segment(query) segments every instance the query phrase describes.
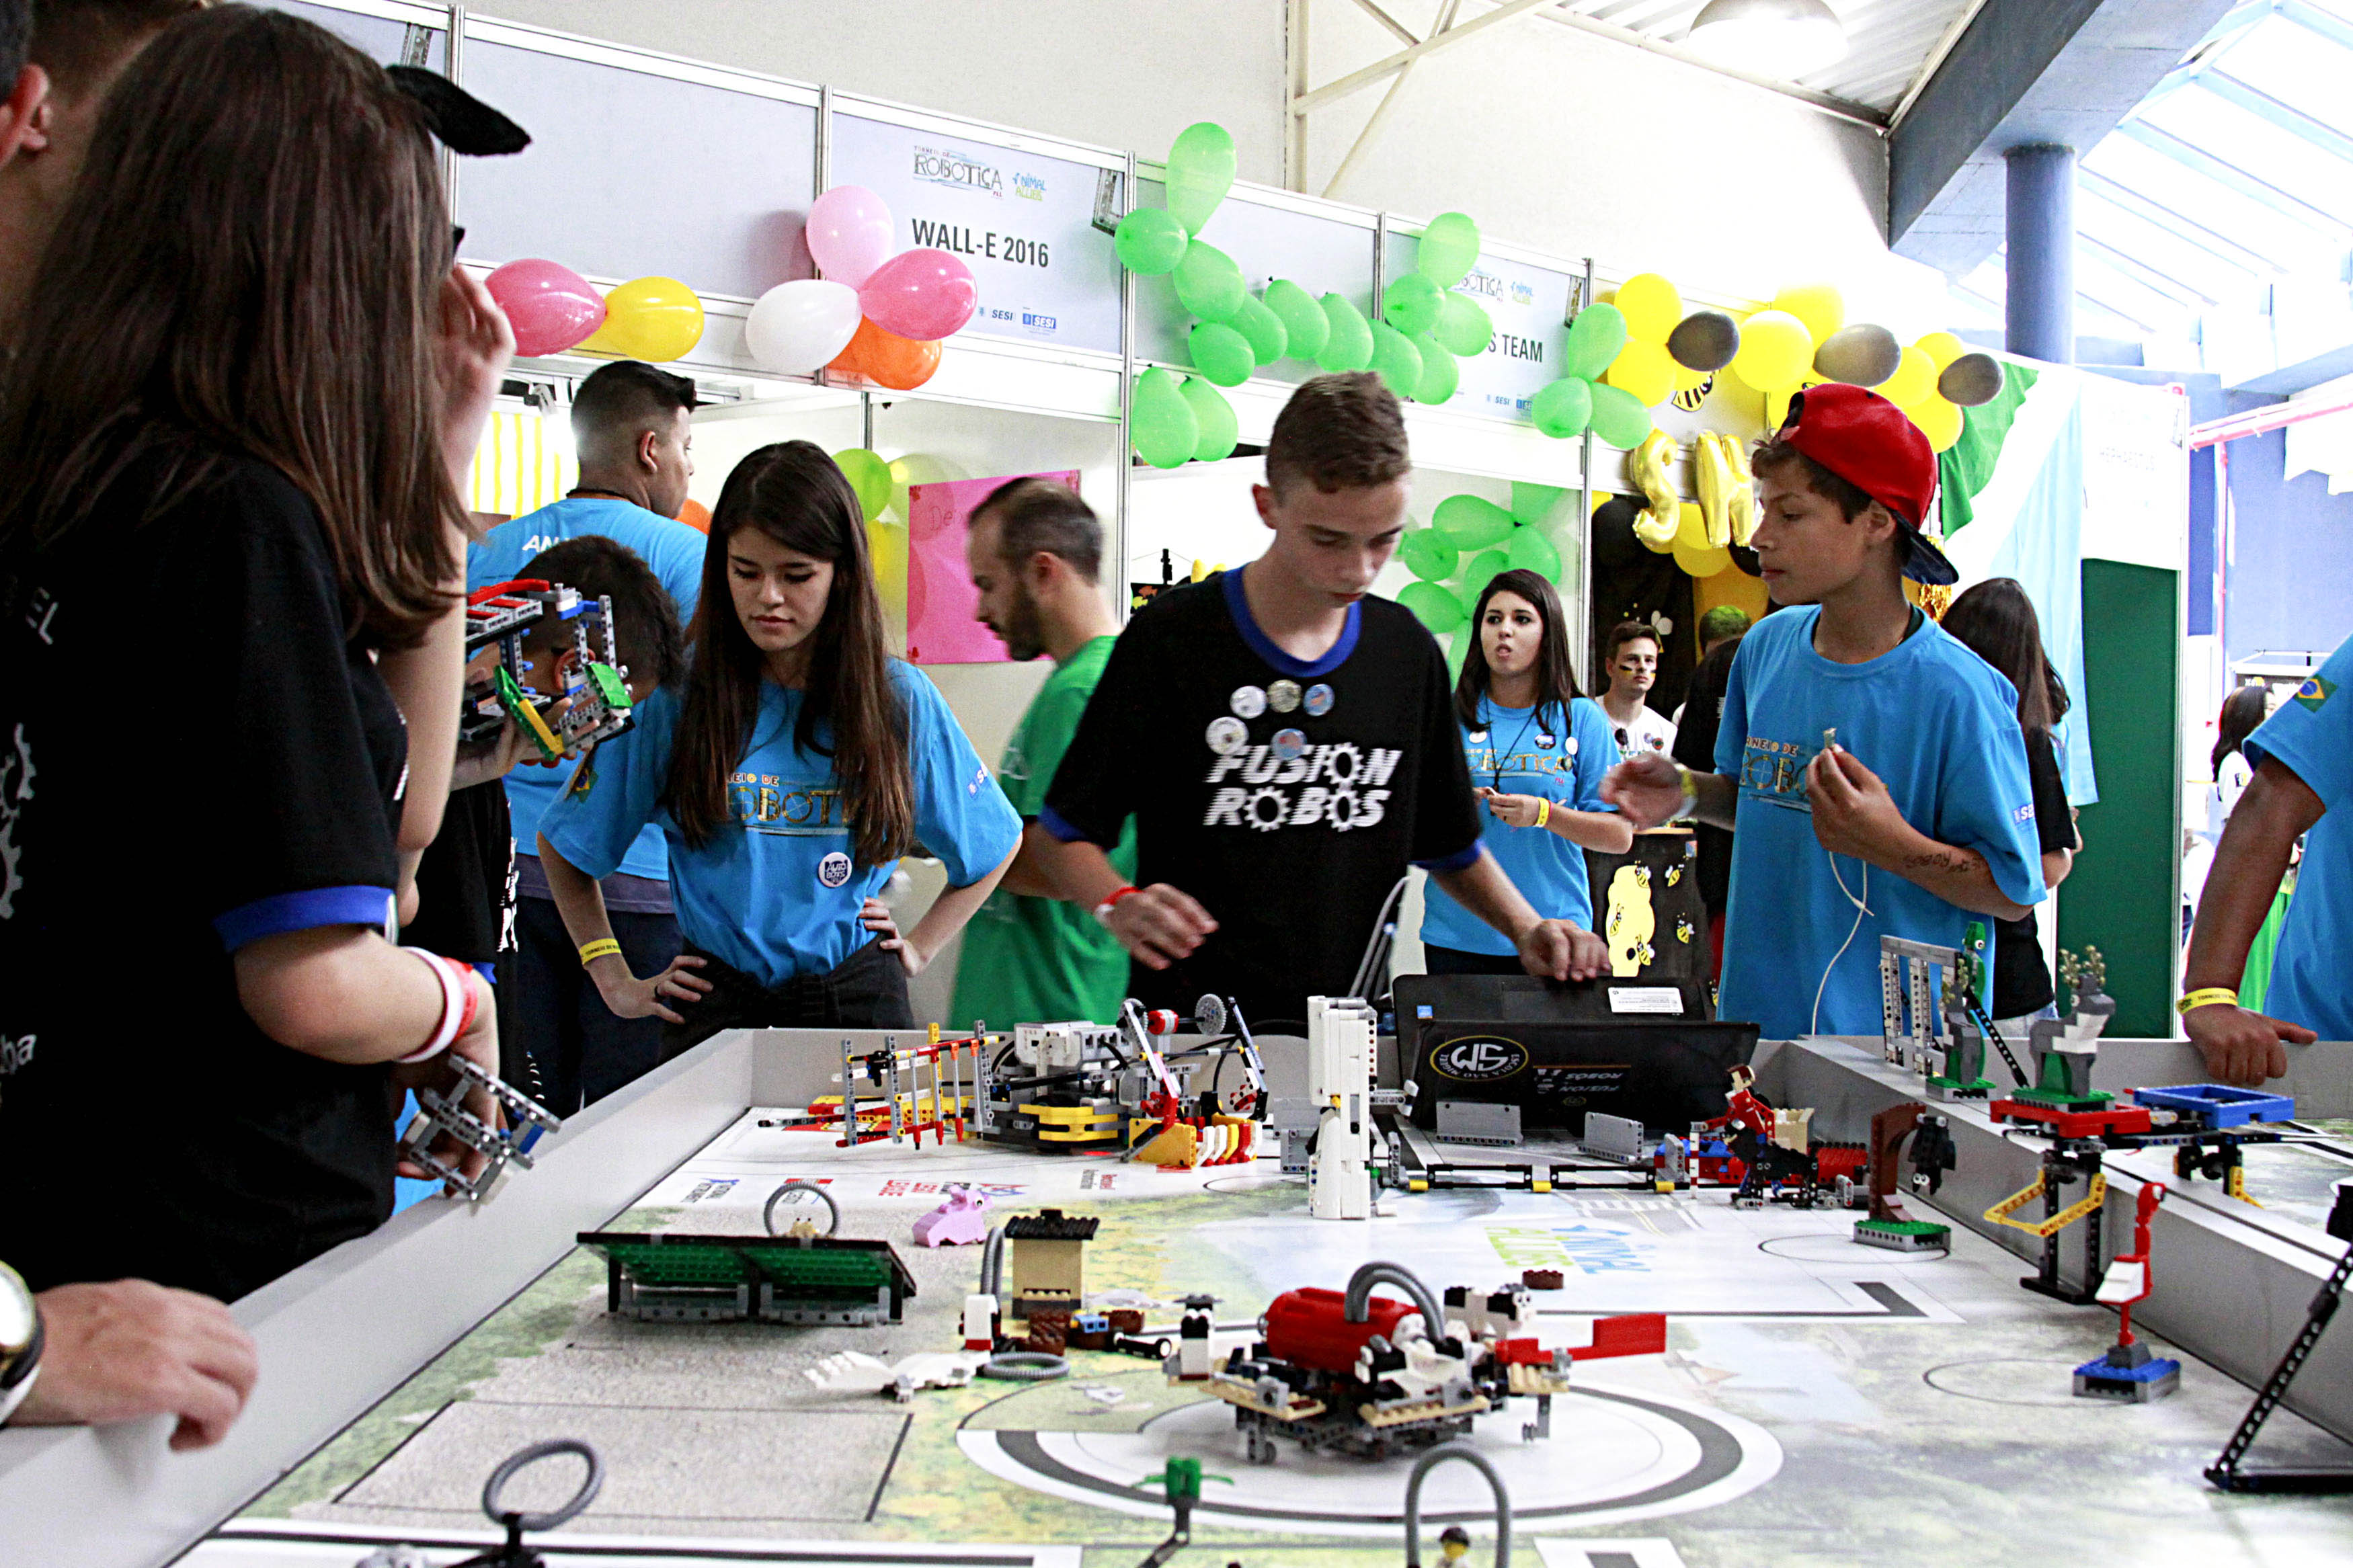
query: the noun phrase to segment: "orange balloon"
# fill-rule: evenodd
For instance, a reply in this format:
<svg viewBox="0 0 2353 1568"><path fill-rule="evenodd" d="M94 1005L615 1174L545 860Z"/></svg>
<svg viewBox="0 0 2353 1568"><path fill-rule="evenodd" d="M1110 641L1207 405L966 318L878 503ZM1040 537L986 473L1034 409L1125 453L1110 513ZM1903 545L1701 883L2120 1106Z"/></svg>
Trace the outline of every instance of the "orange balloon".
<svg viewBox="0 0 2353 1568"><path fill-rule="evenodd" d="M939 341L921 342L900 337L876 325L871 320L862 320L849 344L830 363L828 368L863 376L880 385L896 390L910 390L922 386L937 371L943 347Z"/></svg>
<svg viewBox="0 0 2353 1568"><path fill-rule="evenodd" d="M684 504L678 520L705 535L709 533L711 522L711 512L702 503L690 499Z"/></svg>

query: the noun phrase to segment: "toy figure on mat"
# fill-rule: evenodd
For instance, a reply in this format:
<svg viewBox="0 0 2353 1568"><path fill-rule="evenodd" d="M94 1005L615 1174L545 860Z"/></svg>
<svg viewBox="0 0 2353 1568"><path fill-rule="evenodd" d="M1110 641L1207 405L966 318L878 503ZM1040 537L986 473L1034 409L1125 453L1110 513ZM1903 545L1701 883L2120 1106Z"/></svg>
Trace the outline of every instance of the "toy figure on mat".
<svg viewBox="0 0 2353 1568"><path fill-rule="evenodd" d="M2045 896L2024 742L2009 683L1906 601L1904 580L1951 584L1958 574L1928 534L1937 466L1926 437L1883 395L1834 383L1793 395L1786 422L1753 461L1764 508L1752 540L1768 592L1789 611L1764 618L1740 641L1728 679L1713 773L1686 769L1656 753L1619 765L1602 793L1641 828L1691 816L1736 832L1719 1014L1757 1023L1766 1038L1876 1033L1882 1016L1876 947L1883 934L1957 949L1971 914L2017 919Z"/></svg>
<svg viewBox="0 0 2353 1568"><path fill-rule="evenodd" d="M1272 535L1265 552L1248 565L1157 595L1120 636L1038 816L1059 847L1046 864L1061 896L1094 912L1131 955L1130 993L1148 1006L1180 1009L1205 990L1238 1000L1259 1029L1303 1026L1306 997L1379 994L1365 955L1393 920L1393 896L1415 863L1479 921L1501 932L1529 973L1588 979L1607 968L1599 939L1535 910L1484 850L1442 653L1409 611L1368 591L1404 532L1411 469L1401 408L1377 374L1319 375L1294 393L1273 426L1254 503ZM1107 857L1134 821L1138 859L1134 884L1113 870Z"/></svg>

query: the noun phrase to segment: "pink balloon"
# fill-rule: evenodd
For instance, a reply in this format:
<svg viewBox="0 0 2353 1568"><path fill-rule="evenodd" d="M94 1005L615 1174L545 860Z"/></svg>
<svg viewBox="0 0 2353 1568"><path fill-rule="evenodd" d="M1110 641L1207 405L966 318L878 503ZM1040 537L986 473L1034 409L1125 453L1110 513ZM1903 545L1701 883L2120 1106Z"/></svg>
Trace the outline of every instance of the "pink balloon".
<svg viewBox="0 0 2353 1568"><path fill-rule="evenodd" d="M888 206L879 195L860 186L838 186L818 196L812 205L805 230L807 246L827 279L859 288L886 260L894 247L893 221Z"/></svg>
<svg viewBox="0 0 2353 1568"><path fill-rule="evenodd" d="M919 248L902 253L881 264L860 289L860 305L866 317L886 331L914 341L928 342L947 338L962 329L975 312L977 296L976 283L965 264L955 255L937 249Z"/></svg>
<svg viewBox="0 0 2353 1568"><path fill-rule="evenodd" d="M558 263L543 259L520 259L495 268L486 279L487 291L510 319L516 339L516 353L528 357L557 353L573 347L593 334L603 323L607 310L602 297L589 282Z"/></svg>

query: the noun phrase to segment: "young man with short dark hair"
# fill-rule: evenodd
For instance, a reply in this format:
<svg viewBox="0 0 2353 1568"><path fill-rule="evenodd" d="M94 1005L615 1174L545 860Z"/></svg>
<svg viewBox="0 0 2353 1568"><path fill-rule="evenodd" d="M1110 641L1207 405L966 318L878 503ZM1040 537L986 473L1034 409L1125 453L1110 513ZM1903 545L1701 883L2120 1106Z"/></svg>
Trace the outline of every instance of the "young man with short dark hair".
<svg viewBox="0 0 2353 1568"><path fill-rule="evenodd" d="M1799 607L1762 619L1740 642L1729 678L1712 773L1685 769L1662 752L1622 763L1604 784L1604 796L1644 827L1683 816L1731 829L1737 812L1720 997L1722 1016L1757 1023L1767 1038L1880 1033L1879 937L1885 934L1957 948L1973 916L2015 919L2044 897L2031 787L2013 690L1987 664L1907 603L1903 579L1950 584L1957 574L1919 526L1929 512L1937 464L1925 437L1883 396L1834 383L1793 396L1788 421L1754 458L1763 511L1752 542L1775 603Z"/></svg>
<svg viewBox="0 0 2353 1568"><path fill-rule="evenodd" d="M1662 648L1661 633L1648 623L1629 620L1613 627L1605 642L1604 687L1599 700L1609 720L1622 759L1630 760L1649 752L1661 752L1672 749L1675 733L1673 724L1647 705L1647 698L1655 685Z"/></svg>
<svg viewBox="0 0 2353 1568"><path fill-rule="evenodd" d="M1256 562L1159 595L1121 636L1039 816L1054 840L1048 870L1061 896L1091 910L1131 955L1130 993L1151 1005L1187 1008L1204 992L1237 998L1252 1022L1303 1029L1307 996L1352 994L1361 960L1397 882L1419 862L1463 906L1511 939L1530 973L1587 978L1608 967L1600 940L1563 921L1540 920L1479 843L1480 826L1451 706L1451 682L1436 643L1407 610L1367 594L1404 528L1410 467L1401 408L1376 374L1322 375L1302 385L1278 418L1266 448L1267 479L1252 495L1273 540ZM1140 888L1120 876L1106 856L1134 819Z"/></svg>
<svg viewBox="0 0 2353 1568"><path fill-rule="evenodd" d="M1120 943L1080 909L1057 898L1040 866L1055 843L1037 820L1051 782L1099 681L1119 628L1099 584L1103 534L1094 513L1074 490L1056 479L1024 477L993 491L969 520L966 564L979 594L973 614L1000 638L1017 662L1049 655L1056 666L1008 738L997 781L1025 822L1022 850L963 933L949 1023L955 1027L1082 1019L1115 1023L1126 988L1128 959ZM1134 872L1133 824L1110 858L1123 879Z"/></svg>
<svg viewBox="0 0 2353 1568"><path fill-rule="evenodd" d="M575 391L571 413L579 464L578 484L564 500L494 528L469 551L468 588L523 577L528 560L567 541L590 536L609 538L637 553L666 590L681 626L691 619L698 603L706 540L678 518L692 471L691 416L697 404L692 381L639 362L619 361L597 368ZM539 822L571 773L526 766L506 775L504 786L517 852L516 948L502 976L501 1037L511 1035L538 1059L585 1037L590 1058L613 1057L617 1079L592 1065L585 1068L584 1086L616 1087L659 1060L659 1018L615 1019L594 987L582 984L582 966L556 910L535 850ZM659 973L681 951L663 834L649 825L602 886L624 956L635 973Z"/></svg>

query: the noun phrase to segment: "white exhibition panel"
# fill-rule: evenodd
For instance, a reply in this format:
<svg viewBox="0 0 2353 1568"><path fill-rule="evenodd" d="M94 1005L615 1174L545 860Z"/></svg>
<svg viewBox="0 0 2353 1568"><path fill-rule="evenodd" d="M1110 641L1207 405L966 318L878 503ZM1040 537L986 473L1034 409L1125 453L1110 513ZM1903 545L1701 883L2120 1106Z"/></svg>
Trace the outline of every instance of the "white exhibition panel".
<svg viewBox="0 0 2353 1568"><path fill-rule="evenodd" d="M1456 290L1475 300L1488 314L1493 331L1485 352L1459 363L1460 381L1455 395L1443 406L1445 412L1525 422L1533 396L1563 374L1562 350L1571 312L1583 292L1582 266L1489 243ZM1419 229L1390 217L1384 229L1383 279L1398 278L1417 266L1419 246Z"/></svg>
<svg viewBox="0 0 2353 1568"><path fill-rule="evenodd" d="M319 25L384 65L407 63L447 73L449 8L409 3L406 0L345 0L338 5L313 4L307 0L259 0L264 8L286 11Z"/></svg>

